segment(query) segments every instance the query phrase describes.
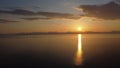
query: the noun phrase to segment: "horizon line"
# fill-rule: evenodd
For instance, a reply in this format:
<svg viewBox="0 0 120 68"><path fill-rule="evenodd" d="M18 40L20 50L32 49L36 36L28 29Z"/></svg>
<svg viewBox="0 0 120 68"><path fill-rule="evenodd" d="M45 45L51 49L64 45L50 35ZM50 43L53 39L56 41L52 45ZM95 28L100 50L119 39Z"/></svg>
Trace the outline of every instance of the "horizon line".
<svg viewBox="0 0 120 68"><path fill-rule="evenodd" d="M12 33L0 33L0 35L24 35L37 34L92 34L99 33L97 34L104 33L119 33L120 35L120 31L103 31L99 32L95 31L71 31L69 32L26 32Z"/></svg>

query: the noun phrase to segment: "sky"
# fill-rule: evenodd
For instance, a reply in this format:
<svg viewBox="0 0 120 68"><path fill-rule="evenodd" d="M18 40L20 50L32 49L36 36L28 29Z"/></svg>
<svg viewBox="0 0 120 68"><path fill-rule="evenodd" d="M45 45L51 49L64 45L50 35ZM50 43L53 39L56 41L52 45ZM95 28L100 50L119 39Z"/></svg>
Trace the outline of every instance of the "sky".
<svg viewBox="0 0 120 68"><path fill-rule="evenodd" d="M82 31L120 31L120 0L0 0L0 33L12 33L31 32L65 32L74 31L78 31L77 28L80 27L82 28Z"/></svg>

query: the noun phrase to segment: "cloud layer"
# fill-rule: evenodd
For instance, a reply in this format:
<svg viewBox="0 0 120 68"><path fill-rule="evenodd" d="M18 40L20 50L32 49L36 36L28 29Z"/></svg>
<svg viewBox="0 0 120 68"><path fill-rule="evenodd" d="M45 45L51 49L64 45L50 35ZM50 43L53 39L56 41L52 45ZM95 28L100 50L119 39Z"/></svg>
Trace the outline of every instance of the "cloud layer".
<svg viewBox="0 0 120 68"><path fill-rule="evenodd" d="M0 19L0 23L6 23L11 22L11 23L15 22L19 22L17 21L8 20L4 19Z"/></svg>
<svg viewBox="0 0 120 68"><path fill-rule="evenodd" d="M28 20L32 20L30 21L35 20L51 20L53 18L43 18L35 17L37 18L33 17L31 18L23 18L21 19Z"/></svg>
<svg viewBox="0 0 120 68"><path fill-rule="evenodd" d="M80 9L84 10L82 11L85 12L85 16L94 17L100 18L103 19L120 19L120 4L118 4L112 1L113 2L106 3L108 4L98 5L80 5L79 8Z"/></svg>
<svg viewBox="0 0 120 68"><path fill-rule="evenodd" d="M35 18L37 17L33 18L25 18L23 19L30 20L36 20L41 19L45 20L52 19L79 19L80 17L80 15L76 15L65 13L49 12L44 12L38 11L40 12L34 12L29 10L21 9L15 9L11 10L0 10L0 14L4 14L2 13L7 14L19 15L28 16L44 16L40 18Z"/></svg>
<svg viewBox="0 0 120 68"><path fill-rule="evenodd" d="M0 13L10 14L21 15L33 15L37 14L33 12L28 10L20 9L16 9L12 10L0 10Z"/></svg>
<svg viewBox="0 0 120 68"><path fill-rule="evenodd" d="M82 9L84 13L80 15L79 14L77 15L67 13L51 12L36 11L36 12L29 10L24 9L26 8L22 9L24 8L14 8L5 10L1 9L0 10L0 15L3 14L8 14L20 16L22 15L22 18L19 19L30 20L30 21L35 20L44 20L59 19L80 19L80 18L85 16L89 17L93 17L101 19L111 19L109 20L114 19L120 19L120 3L118 3L111 1L113 2L106 3L108 4L98 5L81 5L77 8L80 9ZM0 23L5 23L10 22L13 23L11 22L16 22L18 21L7 20L2 18L1 20L0 18Z"/></svg>

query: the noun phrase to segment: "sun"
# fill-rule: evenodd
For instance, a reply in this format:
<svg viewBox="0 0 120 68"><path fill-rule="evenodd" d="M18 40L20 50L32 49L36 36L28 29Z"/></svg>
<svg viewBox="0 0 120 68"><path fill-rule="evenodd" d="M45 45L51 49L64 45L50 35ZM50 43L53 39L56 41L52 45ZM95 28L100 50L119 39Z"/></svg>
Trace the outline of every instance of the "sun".
<svg viewBox="0 0 120 68"><path fill-rule="evenodd" d="M83 29L80 27L78 27L77 30L80 31Z"/></svg>

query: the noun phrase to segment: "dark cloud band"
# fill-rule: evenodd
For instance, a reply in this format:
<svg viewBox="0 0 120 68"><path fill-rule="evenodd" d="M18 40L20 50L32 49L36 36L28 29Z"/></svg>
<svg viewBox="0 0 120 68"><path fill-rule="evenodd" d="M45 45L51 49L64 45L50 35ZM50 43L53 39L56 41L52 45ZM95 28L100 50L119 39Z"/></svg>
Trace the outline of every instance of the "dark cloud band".
<svg viewBox="0 0 120 68"><path fill-rule="evenodd" d="M19 9L16 9L12 10L8 10L10 11L6 10L8 11L4 10L0 10L0 13L11 14L19 15L28 16L43 16L46 18L25 18L28 20L43 19L45 20L50 19L57 19L55 18L60 19L79 19L80 17L80 15L76 15L65 13L49 12L34 12L29 10Z"/></svg>
<svg viewBox="0 0 120 68"><path fill-rule="evenodd" d="M19 22L17 21L8 20L4 19L0 19L0 23L9 23L9 22L13 23L14 22Z"/></svg>
<svg viewBox="0 0 120 68"><path fill-rule="evenodd" d="M108 4L100 5L83 5L79 6L79 8L84 10L82 11L86 13L85 15L91 17L95 17L105 19L120 19L120 4L116 3L112 1L113 2L106 3Z"/></svg>

